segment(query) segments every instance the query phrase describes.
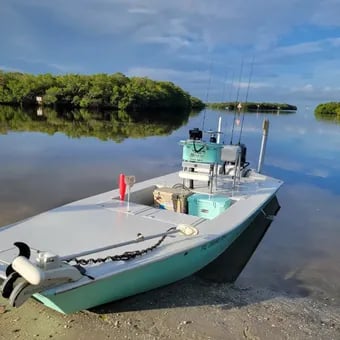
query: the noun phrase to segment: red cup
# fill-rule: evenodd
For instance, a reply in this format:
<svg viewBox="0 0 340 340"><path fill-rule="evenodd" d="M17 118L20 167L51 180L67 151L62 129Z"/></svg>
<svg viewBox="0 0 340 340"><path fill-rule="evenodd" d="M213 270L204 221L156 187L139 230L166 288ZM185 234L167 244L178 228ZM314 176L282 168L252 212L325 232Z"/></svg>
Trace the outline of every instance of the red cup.
<svg viewBox="0 0 340 340"><path fill-rule="evenodd" d="M126 186L125 180L125 176L124 174L120 174L119 179L119 188L120 196L120 200L124 201L125 200Z"/></svg>

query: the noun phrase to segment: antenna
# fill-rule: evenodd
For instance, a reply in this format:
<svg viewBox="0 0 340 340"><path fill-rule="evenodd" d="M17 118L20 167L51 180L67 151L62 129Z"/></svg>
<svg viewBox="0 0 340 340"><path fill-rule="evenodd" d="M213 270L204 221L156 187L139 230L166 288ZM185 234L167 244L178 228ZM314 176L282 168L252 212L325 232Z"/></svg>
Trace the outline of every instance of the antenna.
<svg viewBox="0 0 340 340"><path fill-rule="evenodd" d="M231 137L230 144L232 144L233 140L234 129L235 125L236 115L236 107L239 99L239 95L241 84L242 75L243 69L243 58L242 58L240 70L239 79L239 83L237 91L236 99L234 107L234 115L232 127Z"/></svg>
<svg viewBox="0 0 340 340"><path fill-rule="evenodd" d="M254 62L254 56L253 56L251 64L249 76L247 88L245 100L245 103L247 103L249 91L250 85L252 78ZM242 132L243 132L243 128L245 113L245 109L243 109L242 115L242 119L240 131L239 136L238 144L240 144L241 140Z"/></svg>

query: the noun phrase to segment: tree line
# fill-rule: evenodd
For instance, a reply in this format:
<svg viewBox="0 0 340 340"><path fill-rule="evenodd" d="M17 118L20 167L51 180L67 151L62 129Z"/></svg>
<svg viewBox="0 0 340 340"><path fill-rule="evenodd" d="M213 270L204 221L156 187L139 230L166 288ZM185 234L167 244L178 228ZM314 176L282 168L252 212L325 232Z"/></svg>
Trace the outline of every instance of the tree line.
<svg viewBox="0 0 340 340"><path fill-rule="evenodd" d="M0 70L0 104L12 105L29 106L37 105L37 97L42 98L42 105L46 106L119 110L122 111L141 111L157 109L181 109L185 110L198 109L202 109L205 105L200 99L193 97L178 86L171 82L165 81L155 81L145 77L128 77L121 73L109 74L99 74L89 75L69 74L63 75L41 74L37 75L15 72L5 72Z"/></svg>

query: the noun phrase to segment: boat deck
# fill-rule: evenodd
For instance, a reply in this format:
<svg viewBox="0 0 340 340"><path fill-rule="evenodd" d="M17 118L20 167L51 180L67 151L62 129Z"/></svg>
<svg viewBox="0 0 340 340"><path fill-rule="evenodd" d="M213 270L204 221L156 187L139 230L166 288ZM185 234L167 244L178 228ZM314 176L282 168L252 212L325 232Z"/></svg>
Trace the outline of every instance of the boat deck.
<svg viewBox="0 0 340 340"><path fill-rule="evenodd" d="M118 189L84 199L59 207L25 220L0 229L0 278L6 278L5 269L17 254L17 248L12 245L18 241L28 244L34 252L39 250L52 252L62 257L72 254L123 242L136 240L139 233L146 237L152 235L166 232L170 227L175 227L179 224L188 224L196 227L199 231L198 236L185 236L178 233L167 237L161 246L146 255L138 257L132 261L121 261L107 263L103 265L89 265L88 272L93 276L98 277L105 276L108 271L116 271L125 270L129 267L153 261L207 242L234 228L261 207L278 189L283 182L265 176L256 174L246 178L242 178L241 183L233 189L231 180L220 175L214 193L228 196L235 202L226 212L212 220L166 210L158 209L146 204L142 204L143 197L138 194L148 191L152 192L153 188L165 186L171 187L180 181L177 172L136 184L132 189L130 203L118 199ZM158 241L159 237L153 239L91 254L82 258L103 257L148 248ZM205 182L195 187L195 192L202 193L209 193ZM36 255L32 254L32 260Z"/></svg>

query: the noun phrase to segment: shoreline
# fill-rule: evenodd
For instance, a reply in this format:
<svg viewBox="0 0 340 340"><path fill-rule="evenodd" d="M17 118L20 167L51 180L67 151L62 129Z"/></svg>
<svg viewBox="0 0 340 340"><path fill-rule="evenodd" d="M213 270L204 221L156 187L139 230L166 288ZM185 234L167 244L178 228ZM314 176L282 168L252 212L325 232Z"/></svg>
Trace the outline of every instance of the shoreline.
<svg viewBox="0 0 340 340"><path fill-rule="evenodd" d="M89 311L84 311L69 315L63 315L47 308L32 299L19 309L4 307L4 300L0 298L0 339L149 339L253 339L340 339L340 306L335 299L319 299L288 294L258 287L243 287L236 284L218 284L205 281L195 276L191 277L165 287L95 308Z"/></svg>

